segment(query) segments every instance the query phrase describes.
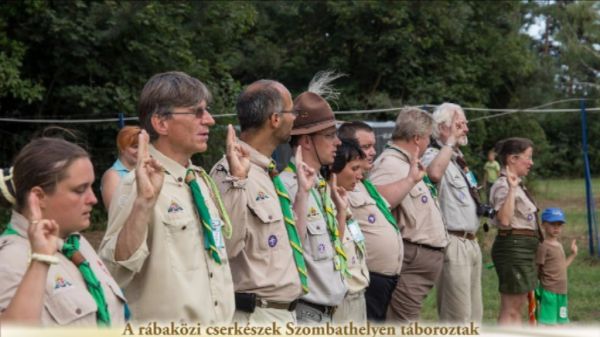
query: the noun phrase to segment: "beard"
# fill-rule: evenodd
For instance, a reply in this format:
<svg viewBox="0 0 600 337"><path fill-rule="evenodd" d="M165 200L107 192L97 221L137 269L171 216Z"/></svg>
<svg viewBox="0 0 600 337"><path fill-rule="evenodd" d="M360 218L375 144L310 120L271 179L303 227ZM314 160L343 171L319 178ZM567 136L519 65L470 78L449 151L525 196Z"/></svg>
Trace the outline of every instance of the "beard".
<svg viewBox="0 0 600 337"><path fill-rule="evenodd" d="M460 137L457 143L458 143L459 146L466 146L468 143L468 138L465 134L465 136Z"/></svg>

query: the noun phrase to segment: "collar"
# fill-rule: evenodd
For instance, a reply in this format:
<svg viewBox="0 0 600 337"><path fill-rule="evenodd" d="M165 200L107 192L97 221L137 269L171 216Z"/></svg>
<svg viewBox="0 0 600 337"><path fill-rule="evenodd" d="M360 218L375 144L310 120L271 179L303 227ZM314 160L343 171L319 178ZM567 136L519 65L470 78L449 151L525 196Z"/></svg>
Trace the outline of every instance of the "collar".
<svg viewBox="0 0 600 337"><path fill-rule="evenodd" d="M463 157L463 154L460 149L456 146L452 148L452 160L454 160L458 157ZM435 139L434 141L436 145L437 146L432 146L440 149L446 145L440 142L442 141Z"/></svg>
<svg viewBox="0 0 600 337"><path fill-rule="evenodd" d="M270 163L271 163L272 159L264 155L251 146L245 142L241 140L237 141L247 150L249 154L249 158L251 162L252 163L258 166L263 169L267 170Z"/></svg>
<svg viewBox="0 0 600 337"><path fill-rule="evenodd" d="M165 170L167 174L173 176L178 182L185 181L185 176L188 169L191 169L199 173L202 169L191 162L191 160L188 160L188 166L184 167L177 162L163 154L158 150L151 144L149 144L148 149L150 156L158 160Z"/></svg>
<svg viewBox="0 0 600 337"><path fill-rule="evenodd" d="M392 150L391 153L395 156L407 162L410 162L411 158L411 154L402 148L396 145L391 141L390 141L386 144L387 148Z"/></svg>

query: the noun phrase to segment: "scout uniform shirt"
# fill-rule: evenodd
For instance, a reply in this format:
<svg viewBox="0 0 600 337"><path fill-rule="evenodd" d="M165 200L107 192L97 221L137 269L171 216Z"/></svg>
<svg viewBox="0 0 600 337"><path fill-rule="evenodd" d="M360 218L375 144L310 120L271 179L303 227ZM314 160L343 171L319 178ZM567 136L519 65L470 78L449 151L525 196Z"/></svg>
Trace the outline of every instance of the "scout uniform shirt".
<svg viewBox="0 0 600 337"><path fill-rule="evenodd" d="M213 167L211 174L219 187L233 226L232 236L227 242L227 250L233 275L234 285L236 292L253 293L262 299L281 302L292 302L302 295L301 285L284 221L279 199L267 168L271 160L248 145L240 141L249 152L251 164L247 179L241 180L230 175L227 161L224 157Z"/></svg>
<svg viewBox="0 0 600 337"><path fill-rule="evenodd" d="M156 320L160 321L181 320L197 322L204 324L229 323L233 317L234 307L234 296L233 285L222 234L219 225L224 223L214 203L215 198L201 177L196 172L196 180L199 184L213 223L213 233L222 264L217 263L204 247L204 235L190 188L185 182L186 168L161 153L150 145L149 152L166 170L161 191L153 211L143 242L130 258L124 261L115 261L114 254L118 235L131 211L136 197L136 187L135 174L130 174L121 180L110 208L108 227L100 249L100 253L111 273L124 290L129 301L133 320L138 321ZM200 170L190 162L188 168Z"/></svg>
<svg viewBox="0 0 600 337"><path fill-rule="evenodd" d="M307 202L308 207L307 211L306 236L302 238L303 251L308 273L308 279L309 293L304 295L302 299L309 302L321 305L330 306L337 306L342 302L347 290L347 286L343 279L341 271L335 269L334 262L335 253L332 241L329 234L325 218L319 205L315 199L314 194L309 192L309 196ZM280 175L281 179L285 185L293 204L295 200L298 188L296 173L286 169ZM318 196L317 187L319 182L315 181L314 191ZM326 193L330 193L328 185Z"/></svg>
<svg viewBox="0 0 600 337"><path fill-rule="evenodd" d="M98 309L96 302L88 290L85 282L77 266L58 250L55 256L59 258L59 263L50 265L46 281L44 301L41 318L42 325L97 326L96 316ZM8 307L18 288L30 263L31 249L27 234L29 222L26 218L13 210L10 222L17 235L8 235L0 236L0 314ZM86 259L101 285L108 308L112 327L118 327L125 324L125 300L121 290L91 246L84 237L80 236L80 244L79 251ZM59 239L59 246L62 247L63 241Z"/></svg>
<svg viewBox="0 0 600 337"><path fill-rule="evenodd" d="M538 266L538 275L543 288L551 292L558 294L567 294L568 284L566 256L564 250L560 242L546 240L538 246L536 257L536 263Z"/></svg>
<svg viewBox="0 0 600 337"><path fill-rule="evenodd" d="M347 264L350 277L346 279L348 290L348 294L355 294L363 291L369 284L369 272L366 261L366 255L365 238L358 223L352 215L351 209L347 211L348 218L344 232L344 236L341 239L344 251L347 257Z"/></svg>
<svg viewBox="0 0 600 337"><path fill-rule="evenodd" d="M537 226L536 217L537 207L522 188L520 184L515 191L515 198L514 213L510 220L509 228L501 226L497 216L491 221L501 229L520 229L537 230ZM506 200L508 194L509 186L505 171L501 171L502 176L497 179L490 192L490 201L496 211L498 211L503 205Z"/></svg>
<svg viewBox="0 0 600 337"><path fill-rule="evenodd" d="M402 229L402 238L416 244L422 244L438 248L443 248L447 246L448 240L441 214L436 201L432 196L425 182L421 180L410 190L408 195L404 198L399 206L392 210L392 214L396 217L398 226ZM370 179L374 185L384 185L395 182L408 176L410 169L410 155L404 150L390 143L389 147L383 151L379 158L375 162L370 175Z"/></svg>
<svg viewBox="0 0 600 337"><path fill-rule="evenodd" d="M449 163L440 182L437 184L439 196L439 205L444 218L447 230L454 231L464 231L473 234L477 232L479 225L479 220L477 216L477 210L475 202L470 193L468 183L461 169L455 161L457 156L462 154L459 152L454 151L452 155L452 159ZM426 151L421 160L424 166L428 167L431 162L436 158L440 150L436 148L430 147Z"/></svg>
<svg viewBox="0 0 600 337"><path fill-rule="evenodd" d="M389 276L399 276L402 266L404 248L401 234L387 220L367 191L362 182L358 182L354 191L348 193L348 200L354 217L359 223L362 233L364 234L367 252L366 260L369 271Z"/></svg>

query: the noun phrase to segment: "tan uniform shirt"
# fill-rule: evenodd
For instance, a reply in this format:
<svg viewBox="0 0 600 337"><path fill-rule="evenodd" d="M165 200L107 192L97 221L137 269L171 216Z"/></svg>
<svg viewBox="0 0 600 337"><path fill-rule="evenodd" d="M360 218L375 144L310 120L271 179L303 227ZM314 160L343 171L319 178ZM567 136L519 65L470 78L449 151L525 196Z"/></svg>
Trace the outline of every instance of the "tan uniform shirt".
<svg viewBox="0 0 600 337"><path fill-rule="evenodd" d="M429 245L430 246L444 248L448 243L448 239L441 213L436 200L433 199L429 190L425 183L421 180L410 190L408 195L402 200L401 204L391 211L397 220L399 226L402 230L402 237L414 243ZM375 162L370 174L370 179L374 185L385 185L397 181L406 177L410 170L410 155L402 149L389 143L390 147L384 150L380 156Z"/></svg>
<svg viewBox="0 0 600 337"><path fill-rule="evenodd" d="M392 225L387 220L384 215L377 206L375 201L369 194L363 184L359 182L354 190L348 194L350 207L354 217L358 222L365 237L367 253L366 258L368 269L373 272L390 276L396 276L400 274L402 266L404 248L401 233L396 231Z"/></svg>
<svg viewBox="0 0 600 337"><path fill-rule="evenodd" d="M515 198L514 215L510 220L510 224L509 228L522 229L537 230L536 215L537 207L527 196L521 186L518 186L515 192ZM506 176L499 177L491 188L490 197L490 201L496 211L498 211L503 205L507 198L509 186ZM492 222L497 226L503 229L508 229L501 226L496 216Z"/></svg>
<svg viewBox="0 0 600 337"><path fill-rule="evenodd" d="M116 261L114 257L116 243L119 234L132 209L136 194L135 174L130 174L123 178L116 192L109 211L108 227L100 249L100 254L109 269L123 289L130 302L132 319L138 321L156 320L160 321L181 320L210 324L231 321L234 310L234 294L232 278L226 252L224 247L219 248L222 265L217 264L205 249L203 231L200 226L200 220L192 197L190 188L185 182L186 168L149 146L149 154L161 163L166 170L163 186L153 211L144 242L129 259L124 261ZM214 203L214 197L203 180L196 174L196 180L200 186L212 219L222 219ZM196 170L200 169L190 163L188 167ZM220 231L214 230L218 242Z"/></svg>
<svg viewBox="0 0 600 337"><path fill-rule="evenodd" d="M307 234L302 240L304 252L304 256L307 268L309 293L304 295L302 299L312 303L331 306L335 306L341 303L347 291L347 286L340 271L334 269L334 258L335 254L332 242L329 235L325 219L320 208L312 194L309 194L308 200L307 219ZM293 203L298 189L296 173L285 170L280 175ZM328 188L327 193L331 193Z"/></svg>
<svg viewBox="0 0 600 337"><path fill-rule="evenodd" d="M67 258L58 251L55 255L59 258L59 263L49 268L45 289L44 307L42 311L41 321L44 326L57 325L84 326L96 326L97 304L88 291L84 280L78 268ZM13 211L10 222L19 235L0 236L0 312L5 310L14 296L20 284L29 265L31 249L27 234L28 220L20 214ZM113 327L118 327L124 325L124 306L125 300L121 290L91 246L84 237L80 235L80 253L85 257L98 280L101 283Z"/></svg>
<svg viewBox="0 0 600 337"><path fill-rule="evenodd" d="M567 269L566 258L563 247L560 243L546 240L538 246L538 249L536 259L539 269L538 275L543 288L552 292L559 294L567 294Z"/></svg>
<svg viewBox="0 0 600 337"><path fill-rule="evenodd" d="M349 294L354 294L364 290L369 284L369 271L367 265L366 257L359 248L355 240L362 238L364 244L364 236L358 223L354 218L355 224L353 225L347 222L343 238L341 238L342 245L347 257L348 272L352 275L346 279ZM353 230L358 231L354 233L358 238L353 237L353 235L350 226L356 226ZM350 209L348 214L351 218L353 216Z"/></svg>
<svg viewBox="0 0 600 337"><path fill-rule="evenodd" d="M224 158L213 167L211 174L220 188L224 203L229 213L233 228L233 235L227 242L227 250L233 272L234 287L237 292L244 292L257 294L261 298L274 301L291 302L301 296L302 290L300 281L284 221L280 203L273 183L268 173L267 168L271 160L241 141L249 151L251 164L247 179L240 180L229 175L228 161Z"/></svg>

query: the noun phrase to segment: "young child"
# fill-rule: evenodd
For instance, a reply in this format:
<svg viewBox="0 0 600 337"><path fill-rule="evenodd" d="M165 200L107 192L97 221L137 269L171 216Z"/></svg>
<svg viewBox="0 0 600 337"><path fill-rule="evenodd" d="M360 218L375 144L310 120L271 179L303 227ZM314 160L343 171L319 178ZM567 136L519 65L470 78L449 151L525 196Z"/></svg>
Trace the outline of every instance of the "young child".
<svg viewBox="0 0 600 337"><path fill-rule="evenodd" d="M571 250L572 254L567 258L559 239L565 219L564 212L559 208L547 208L542 214L542 226L545 234L543 243L539 245L537 253L536 262L538 266L538 275L540 282L536 290L537 308L536 316L538 323L546 325L564 324L569 322L567 308L568 301L567 296L567 268L572 262L577 254L577 249L576 240L571 241Z"/></svg>
<svg viewBox="0 0 600 337"><path fill-rule="evenodd" d="M484 177L483 181L485 185L486 200L489 200L489 194L492 186L497 179L499 175L500 169L500 164L495 159L496 154L493 149L488 152L487 162L484 165L483 170L484 168Z"/></svg>

